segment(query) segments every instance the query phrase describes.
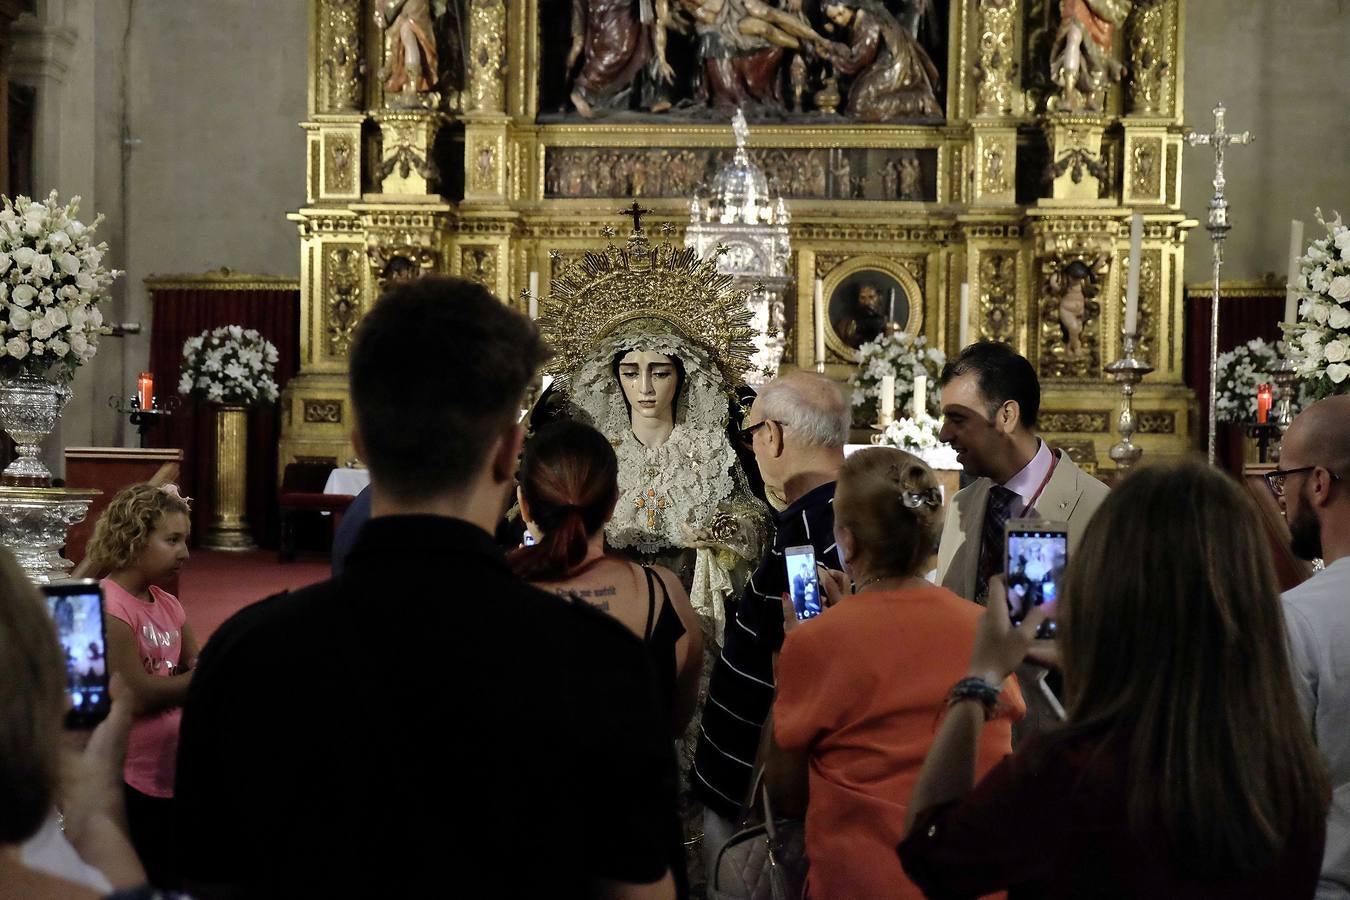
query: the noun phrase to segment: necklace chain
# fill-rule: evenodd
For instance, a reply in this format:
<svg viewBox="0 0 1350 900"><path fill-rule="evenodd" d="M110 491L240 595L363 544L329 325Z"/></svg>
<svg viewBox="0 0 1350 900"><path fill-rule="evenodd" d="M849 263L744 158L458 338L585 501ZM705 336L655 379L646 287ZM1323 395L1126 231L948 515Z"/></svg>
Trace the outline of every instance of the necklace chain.
<svg viewBox="0 0 1350 900"><path fill-rule="evenodd" d="M890 574L884 574L869 578L854 586L854 593L858 593L868 586L875 583L888 579L906 577L902 575Z"/></svg>

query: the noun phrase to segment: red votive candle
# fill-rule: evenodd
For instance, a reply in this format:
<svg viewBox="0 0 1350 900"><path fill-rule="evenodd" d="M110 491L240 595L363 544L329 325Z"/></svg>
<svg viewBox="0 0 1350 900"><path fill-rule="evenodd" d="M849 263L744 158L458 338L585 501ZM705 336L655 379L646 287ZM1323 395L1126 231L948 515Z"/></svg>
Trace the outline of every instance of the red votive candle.
<svg viewBox="0 0 1350 900"><path fill-rule="evenodd" d="M1270 384L1259 384L1257 391L1257 422L1264 425L1268 419L1268 414L1272 404L1272 390Z"/></svg>
<svg viewBox="0 0 1350 900"><path fill-rule="evenodd" d="M137 387L138 403L141 409L147 410L152 408L154 394L153 391L153 375L148 372L141 372L138 378Z"/></svg>

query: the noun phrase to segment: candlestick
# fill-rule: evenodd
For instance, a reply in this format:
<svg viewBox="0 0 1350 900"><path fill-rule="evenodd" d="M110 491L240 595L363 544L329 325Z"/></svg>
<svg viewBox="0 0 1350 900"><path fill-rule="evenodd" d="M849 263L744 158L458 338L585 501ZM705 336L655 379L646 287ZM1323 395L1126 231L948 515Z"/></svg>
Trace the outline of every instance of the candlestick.
<svg viewBox="0 0 1350 900"><path fill-rule="evenodd" d="M1296 391L1297 376L1294 365L1285 354L1271 367L1270 372L1274 385L1274 405L1273 409L1275 422L1281 429L1287 429L1292 422L1293 416L1292 402ZM1274 457L1278 462L1278 453Z"/></svg>
<svg viewBox="0 0 1350 900"><path fill-rule="evenodd" d="M1291 220L1291 226L1288 270L1286 288L1286 301L1284 321L1293 325L1297 320L1298 301L1295 284L1299 271L1299 259L1302 255L1303 235L1303 222L1299 220Z"/></svg>
<svg viewBox="0 0 1350 900"><path fill-rule="evenodd" d="M895 322L896 297L896 291L893 287L890 292L889 305L888 322L893 323Z"/></svg>
<svg viewBox="0 0 1350 900"><path fill-rule="evenodd" d="M823 282L819 278L815 280L813 303L815 349L815 365L817 373L823 373L825 369L824 306L823 293Z"/></svg>
<svg viewBox="0 0 1350 900"><path fill-rule="evenodd" d="M1125 315L1123 333L1137 334L1138 299L1143 223L1143 216L1137 213L1132 216L1130 236L1130 247L1128 265Z"/></svg>
<svg viewBox="0 0 1350 900"><path fill-rule="evenodd" d="M915 375L912 398L912 417L917 420L927 415L926 410L926 395L928 379L926 374Z"/></svg>
<svg viewBox="0 0 1350 900"><path fill-rule="evenodd" d="M532 320L538 318L538 288L539 276L537 271L530 271L528 277L528 315Z"/></svg>
<svg viewBox="0 0 1350 900"><path fill-rule="evenodd" d="M958 351L969 344L969 283L963 282L960 286Z"/></svg>
<svg viewBox="0 0 1350 900"><path fill-rule="evenodd" d="M894 374L888 373L881 377L879 400L879 406L877 426L883 428L893 422L894 418L895 378Z"/></svg>
<svg viewBox="0 0 1350 900"><path fill-rule="evenodd" d="M138 378L137 385L137 398L140 409L153 409L154 396L153 389L153 375L148 372L141 372Z"/></svg>
<svg viewBox="0 0 1350 900"><path fill-rule="evenodd" d="M1256 417L1259 424L1267 424L1269 412L1272 404L1272 392L1271 385L1267 383L1258 385L1256 403Z"/></svg>
<svg viewBox="0 0 1350 900"><path fill-rule="evenodd" d="M1136 335L1127 332L1123 336L1123 357L1104 368L1121 386L1122 396L1122 405L1118 421L1121 440L1109 449L1108 454L1116 464L1117 470L1123 473L1137 463L1144 450L1133 444L1132 437L1138 427L1133 410L1133 396L1135 387L1153 368L1143 361L1134 358Z"/></svg>

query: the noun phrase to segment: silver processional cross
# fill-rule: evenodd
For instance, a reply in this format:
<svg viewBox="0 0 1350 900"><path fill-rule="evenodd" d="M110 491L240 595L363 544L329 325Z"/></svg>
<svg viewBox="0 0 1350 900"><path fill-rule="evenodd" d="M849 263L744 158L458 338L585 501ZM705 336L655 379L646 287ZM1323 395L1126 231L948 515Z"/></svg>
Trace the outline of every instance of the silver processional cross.
<svg viewBox="0 0 1350 900"><path fill-rule="evenodd" d="M1186 136L1191 147L1203 145L1213 146L1215 153L1215 174L1213 184L1215 192L1209 202L1206 228L1213 242L1213 287L1210 330L1210 368L1208 442L1208 462L1213 465L1215 460L1218 384L1218 337L1220 290L1220 274L1223 261L1223 243L1230 228L1227 202L1224 197L1226 181L1224 173L1225 150L1229 144L1244 145L1253 141L1250 132L1230 133L1225 129L1225 108L1220 102L1213 110L1216 125L1211 133L1191 133Z"/></svg>

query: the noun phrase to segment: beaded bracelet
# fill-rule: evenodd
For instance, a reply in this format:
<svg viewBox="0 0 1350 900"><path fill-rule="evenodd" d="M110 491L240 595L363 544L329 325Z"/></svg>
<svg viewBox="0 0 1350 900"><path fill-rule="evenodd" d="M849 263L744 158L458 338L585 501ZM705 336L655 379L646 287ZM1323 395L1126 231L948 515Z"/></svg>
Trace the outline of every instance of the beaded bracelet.
<svg viewBox="0 0 1350 900"><path fill-rule="evenodd" d="M957 682L949 693L947 701L948 707L965 700L970 699L976 700L983 706L986 720L992 719L996 715L1000 694L1000 687L992 684L982 678L972 676L964 678Z"/></svg>

